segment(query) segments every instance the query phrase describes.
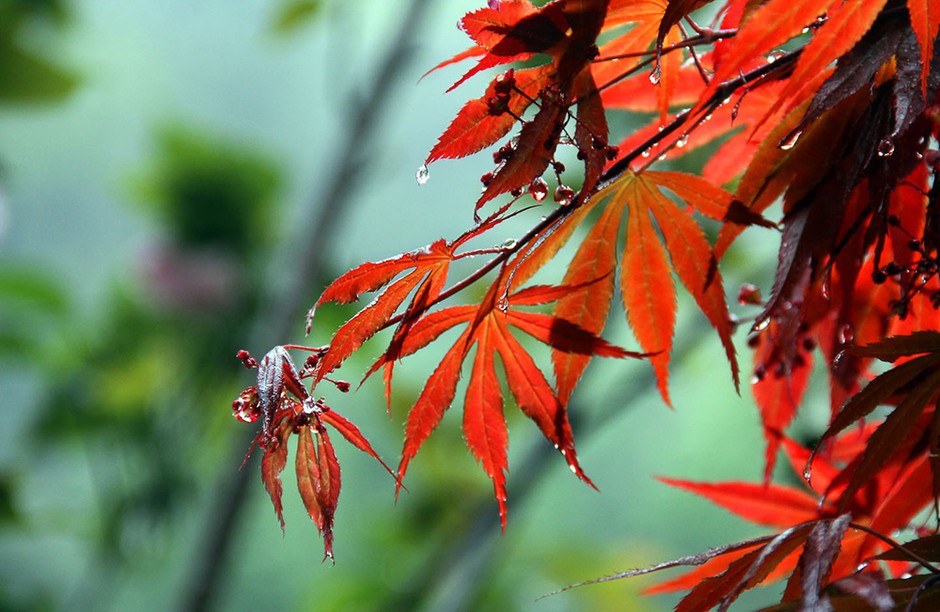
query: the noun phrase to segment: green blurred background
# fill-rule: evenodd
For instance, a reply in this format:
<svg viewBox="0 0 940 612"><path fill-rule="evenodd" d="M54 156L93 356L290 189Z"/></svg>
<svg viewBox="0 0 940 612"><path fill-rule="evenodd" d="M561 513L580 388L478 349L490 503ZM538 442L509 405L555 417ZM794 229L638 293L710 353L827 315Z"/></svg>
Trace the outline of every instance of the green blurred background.
<svg viewBox="0 0 940 612"><path fill-rule="evenodd" d="M469 225L479 176L490 169L489 155L432 165L429 183L418 186L414 172L461 104L483 86L476 80L445 96L461 66L418 79L431 66L468 46L455 22L480 1L194 0L0 0L0 388L5 406L0 438L0 609L128 610L133 609L512 610L667 609L677 597L639 598L648 580L619 581L534 600L567 584L692 553L756 533L719 509L656 482L654 475L713 480L759 478L762 441L750 400L735 395L719 343L685 296L681 300L671 411L656 396L646 363L592 364L571 407L581 461L601 493L581 484L526 420L510 410L509 530L501 534L490 484L464 447L456 409L418 455L397 505L392 481L372 460L338 441L344 483L336 521L336 566L321 563L322 545L285 471L286 535L282 536L254 464L242 481L237 470L250 433L231 417L230 402L253 378L233 357L243 347L260 356L275 344L303 342L303 315L327 281L354 265L455 236ZM400 450L404 414L442 351L433 347L398 370L392 418L387 417L378 380L331 403L359 426L390 464ZM730 294L742 280L767 282L768 245L759 237L731 254L726 272ZM309 343L323 343L352 310L322 308ZM380 348L380 341L343 367L343 376L356 382ZM621 345L635 346L620 313L612 317L607 336ZM535 209L493 242L512 237L544 212Z"/></svg>

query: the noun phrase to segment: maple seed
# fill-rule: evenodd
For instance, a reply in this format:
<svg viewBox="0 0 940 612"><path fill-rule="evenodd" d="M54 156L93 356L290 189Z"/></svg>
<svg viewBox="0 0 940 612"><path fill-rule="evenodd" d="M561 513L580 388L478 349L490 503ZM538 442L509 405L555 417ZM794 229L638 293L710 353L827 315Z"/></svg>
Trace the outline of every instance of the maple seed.
<svg viewBox="0 0 940 612"><path fill-rule="evenodd" d="M536 202L540 202L544 201L548 193L548 185L544 179L539 176L530 183L528 189L528 193Z"/></svg>

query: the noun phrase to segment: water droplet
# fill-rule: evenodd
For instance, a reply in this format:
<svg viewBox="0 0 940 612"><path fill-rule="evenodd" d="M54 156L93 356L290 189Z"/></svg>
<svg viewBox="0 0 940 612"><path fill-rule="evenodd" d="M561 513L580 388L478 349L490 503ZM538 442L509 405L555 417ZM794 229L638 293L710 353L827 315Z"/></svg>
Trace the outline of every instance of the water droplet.
<svg viewBox="0 0 940 612"><path fill-rule="evenodd" d="M658 131L661 132L665 129L665 126L663 125L659 125L658 127Z"/></svg>
<svg viewBox="0 0 940 612"><path fill-rule="evenodd" d="M508 310L509 304L509 300L507 296L503 295L498 299L497 304L497 309L505 314Z"/></svg>
<svg viewBox="0 0 940 612"><path fill-rule="evenodd" d="M569 463L569 468L573 474L577 474L577 471L574 465L570 465Z"/></svg>
<svg viewBox="0 0 940 612"><path fill-rule="evenodd" d="M517 243L518 242L514 239L508 239L502 244L502 248L505 249L510 250L516 247Z"/></svg>
<svg viewBox="0 0 940 612"><path fill-rule="evenodd" d="M657 86L660 82L661 74L659 67L657 67L650 73L649 78L650 83Z"/></svg>
<svg viewBox="0 0 940 612"><path fill-rule="evenodd" d="M888 157L894 154L895 146L892 139L888 137L884 137L878 144L877 149L877 155L880 157Z"/></svg>
<svg viewBox="0 0 940 612"><path fill-rule="evenodd" d="M544 201L548 193L548 185L544 179L539 176L530 183L528 189L528 193L536 202L540 202Z"/></svg>
<svg viewBox="0 0 940 612"><path fill-rule="evenodd" d="M775 62L785 56L785 52L778 50L773 50L767 57L767 62L771 63Z"/></svg>
<svg viewBox="0 0 940 612"><path fill-rule="evenodd" d="M854 334L854 330L850 324L847 323L842 325L838 332L838 339L840 343L844 345L853 342L855 338Z"/></svg>
<svg viewBox="0 0 940 612"><path fill-rule="evenodd" d="M646 149L641 152L641 156L644 158L646 158L650 157L651 153L650 149Z"/></svg>
<svg viewBox="0 0 940 612"><path fill-rule="evenodd" d="M666 153L664 152L657 157L657 161L664 161L666 158Z"/></svg>
<svg viewBox="0 0 940 612"><path fill-rule="evenodd" d="M778 148L782 150L789 150L793 148L796 144L802 134L802 131L794 131L778 144Z"/></svg>
<svg viewBox="0 0 940 612"><path fill-rule="evenodd" d="M562 206L566 206L570 204L574 194L573 189L564 185L559 185L555 190L553 198L556 203Z"/></svg>
<svg viewBox="0 0 940 612"><path fill-rule="evenodd" d="M859 564L856 569L857 572L860 572L864 570L868 567L869 563L870 562L862 562L864 563Z"/></svg>
<svg viewBox="0 0 940 612"><path fill-rule="evenodd" d="M801 33L804 34L808 34L810 31L810 27L808 26L806 26L802 28Z"/></svg>
<svg viewBox="0 0 940 612"><path fill-rule="evenodd" d="M429 179L429 170L427 164L422 164L424 165L420 166L416 173L416 179L419 185L425 184Z"/></svg>
<svg viewBox="0 0 940 612"><path fill-rule="evenodd" d="M681 135L679 139L676 142L676 148L682 148L688 144L689 139L689 135L690 134L686 133Z"/></svg>
<svg viewBox="0 0 940 612"><path fill-rule="evenodd" d="M711 120L713 116L712 114L708 114L703 118L703 122L706 122Z"/></svg>
<svg viewBox="0 0 940 612"><path fill-rule="evenodd" d="M808 463L803 467L802 475L805 481L809 484L811 481L811 477L812 467L810 463Z"/></svg>
<svg viewBox="0 0 940 612"><path fill-rule="evenodd" d="M817 28L823 25L828 21L829 17L826 13L822 13L824 14L819 15L816 19L812 25L813 28Z"/></svg>

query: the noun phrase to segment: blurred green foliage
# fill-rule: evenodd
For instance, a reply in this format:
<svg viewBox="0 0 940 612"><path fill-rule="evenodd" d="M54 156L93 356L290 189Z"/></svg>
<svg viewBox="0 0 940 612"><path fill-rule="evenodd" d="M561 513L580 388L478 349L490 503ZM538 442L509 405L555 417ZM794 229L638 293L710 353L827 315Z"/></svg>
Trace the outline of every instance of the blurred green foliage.
<svg viewBox="0 0 940 612"><path fill-rule="evenodd" d="M59 65L53 59L46 57L35 47L39 46L36 40L31 40L28 35L42 28L61 28L67 21L67 12L61 0L0 0L0 103L32 104L57 101L71 93L80 81L72 71Z"/></svg>
<svg viewBox="0 0 940 612"><path fill-rule="evenodd" d="M281 181L276 164L265 156L225 141L216 135L176 125L163 127L157 138L157 155L152 165L141 177L140 192L159 216L162 223L181 247L189 248L217 247L239 257L264 249L271 237L272 226L270 221L277 218L277 198Z"/></svg>
<svg viewBox="0 0 940 612"><path fill-rule="evenodd" d="M274 33L282 36L294 34L317 17L322 9L322 2L318 0L288 0L281 3L272 22L271 28Z"/></svg>

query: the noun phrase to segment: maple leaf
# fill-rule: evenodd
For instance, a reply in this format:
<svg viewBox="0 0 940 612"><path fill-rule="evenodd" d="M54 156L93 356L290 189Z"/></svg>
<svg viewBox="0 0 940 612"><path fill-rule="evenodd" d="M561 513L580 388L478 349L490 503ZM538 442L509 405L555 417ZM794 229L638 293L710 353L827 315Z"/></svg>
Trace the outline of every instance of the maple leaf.
<svg viewBox="0 0 940 612"><path fill-rule="evenodd" d="M609 197L603 213L569 267L566 283L593 281L602 276L593 292L601 298L612 293L613 276L608 273L612 268L618 230L624 210L628 211L627 234L620 279L621 292L628 320L642 348L650 354L660 392L668 404L668 363L675 323L675 290L672 278L673 270L719 334L731 367L733 380L739 380L734 348L731 342L731 328L720 275L711 249L697 223L660 191L660 187L671 190L704 215L720 219L724 217L730 197L725 191L692 176L669 172L628 173L596 193L586 206L596 206ZM595 302L580 298L568 298L558 304L566 316L591 316L590 328L597 332L606 317L606 309L595 315L586 315L585 310L596 308ZM654 228L662 232L662 241Z"/></svg>
<svg viewBox="0 0 940 612"><path fill-rule="evenodd" d="M579 464L565 406L526 350L510 331L512 326L557 350L584 355L639 358L644 355L616 347L573 322L554 316L523 311L508 306L529 306L553 302L573 290L569 287L532 286L502 297L499 279L479 306L453 306L428 314L413 325L407 337L394 353L385 353L372 368L371 372L415 352L455 326L468 325L431 375L408 415L404 446L398 472L403 477L411 460L440 421L455 397L462 364L474 346L476 352L463 406L464 416L463 427L468 446L493 482L503 528L506 522L506 451L508 440L503 412L503 400L496 372L495 355L499 356L509 389L517 405L539 428L542 433L560 452L578 477L593 486Z"/></svg>

